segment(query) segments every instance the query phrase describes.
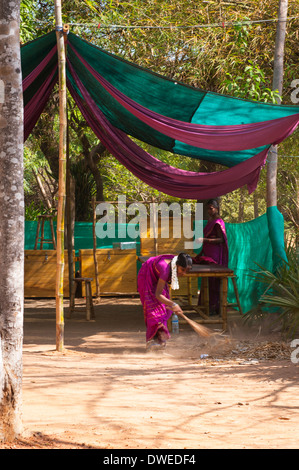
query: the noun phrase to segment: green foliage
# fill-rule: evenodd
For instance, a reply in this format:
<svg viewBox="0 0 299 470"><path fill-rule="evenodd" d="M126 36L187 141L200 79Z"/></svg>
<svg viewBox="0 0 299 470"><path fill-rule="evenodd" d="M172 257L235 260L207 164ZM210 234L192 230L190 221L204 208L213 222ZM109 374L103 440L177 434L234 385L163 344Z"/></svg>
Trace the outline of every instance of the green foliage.
<svg viewBox="0 0 299 470"><path fill-rule="evenodd" d="M24 147L24 189L25 197L30 195L34 193L35 180L33 171L37 171L40 168L48 168L49 170L49 165L47 160L41 151L37 149L32 146L32 141L30 138L26 143Z"/></svg>
<svg viewBox="0 0 299 470"><path fill-rule="evenodd" d="M259 302L261 308L257 310L246 313L246 320L267 317L276 313L278 315L274 322L281 324L284 332L289 337L294 337L298 331L299 325L299 257L294 244L291 244L286 251L287 257L287 261L281 259L281 265L275 274L261 267L259 271L256 271L256 281L263 283L267 287Z"/></svg>
<svg viewBox="0 0 299 470"><path fill-rule="evenodd" d="M265 72L261 68L255 61L249 58L248 50L249 46L249 32L252 28L249 22L245 21L246 22L234 26L232 37L230 44L232 47L231 56L231 60L230 60L234 73L226 72L226 77L223 82L221 89L224 93L231 94L240 98L267 102L271 101L275 104L280 97L277 91L272 91L271 88L267 87L267 80ZM243 61L244 65L240 63L238 59L243 55L247 56L247 60Z"/></svg>
<svg viewBox="0 0 299 470"><path fill-rule="evenodd" d="M248 46L248 42L250 30L252 29L252 27L248 18L244 16L244 19L242 23L238 23L234 26L235 36L235 44L238 49L240 54L241 54L245 53Z"/></svg>
<svg viewBox="0 0 299 470"><path fill-rule="evenodd" d="M45 206L42 202L37 203L33 201L28 204L26 204L25 209L25 220L28 221L32 221L37 220L39 215L47 214L49 212Z"/></svg>
<svg viewBox="0 0 299 470"><path fill-rule="evenodd" d="M230 72L226 74L228 78L224 82L224 88L228 93L240 97L238 98L249 99L259 101L276 103L280 97L278 91L273 91L266 86L266 79L265 74L253 61L249 60L249 65L245 66L243 74L234 78Z"/></svg>
<svg viewBox="0 0 299 470"><path fill-rule="evenodd" d="M21 32L20 30L21 41L24 43L34 39L35 37L35 11L33 7L35 1L31 0L22 0L20 4L20 12Z"/></svg>

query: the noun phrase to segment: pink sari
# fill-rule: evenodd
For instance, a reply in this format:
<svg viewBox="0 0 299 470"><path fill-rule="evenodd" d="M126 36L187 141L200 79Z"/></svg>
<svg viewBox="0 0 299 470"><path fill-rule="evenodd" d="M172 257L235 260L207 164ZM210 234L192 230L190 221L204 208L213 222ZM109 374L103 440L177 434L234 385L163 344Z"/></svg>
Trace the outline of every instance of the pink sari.
<svg viewBox="0 0 299 470"><path fill-rule="evenodd" d="M211 244L207 242L203 242L202 252L193 259L193 264L215 264L228 267L228 244L224 221L220 218L209 221L204 229L204 237L209 239L218 238L217 233L217 228L222 230L223 243L217 244ZM219 312L219 301L220 297L219 293L220 287L220 281L216 278L209 278L209 295L210 311ZM200 304L200 295L198 303Z"/></svg>
<svg viewBox="0 0 299 470"><path fill-rule="evenodd" d="M148 342L156 336L159 343L162 343L171 337L167 326L167 322L173 312L165 305L159 302L155 295L157 284L159 279L163 279L165 282L165 286L162 293L166 298L170 299L168 283L170 278L171 265L165 260L172 260L175 255L160 255L160 256L149 258L142 266L138 274L137 285L138 283L138 290L143 308L145 324L146 324L146 341Z"/></svg>

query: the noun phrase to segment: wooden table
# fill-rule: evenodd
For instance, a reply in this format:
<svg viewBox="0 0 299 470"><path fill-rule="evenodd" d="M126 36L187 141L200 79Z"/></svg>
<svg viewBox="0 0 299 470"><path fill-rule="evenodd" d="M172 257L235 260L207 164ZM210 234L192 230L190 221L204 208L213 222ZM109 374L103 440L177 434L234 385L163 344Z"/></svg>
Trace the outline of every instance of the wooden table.
<svg viewBox="0 0 299 470"><path fill-rule="evenodd" d="M188 304L181 307L184 310L192 310L198 313L202 317L197 320L200 323L222 323L223 330L227 330L227 303L228 277L233 280L237 302L240 310L241 309L235 279L234 271L226 267L218 265L199 265L193 264L191 270L183 277L187 277L188 293ZM210 316L209 313L209 288L208 281L211 277L220 279L220 315ZM192 286L191 279L192 277L201 278L201 305L194 305L192 302Z"/></svg>

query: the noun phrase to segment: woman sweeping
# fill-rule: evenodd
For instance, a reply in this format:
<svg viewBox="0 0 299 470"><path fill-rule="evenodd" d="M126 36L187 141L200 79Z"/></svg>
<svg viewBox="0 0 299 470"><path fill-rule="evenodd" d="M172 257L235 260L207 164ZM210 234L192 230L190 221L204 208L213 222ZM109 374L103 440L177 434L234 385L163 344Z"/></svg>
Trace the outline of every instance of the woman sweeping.
<svg viewBox="0 0 299 470"><path fill-rule="evenodd" d="M219 215L219 205L217 199L212 199L207 202L208 208L208 222L204 229L204 238L200 240L202 243L202 252L193 259L193 264L216 264L228 267L228 245L224 220L223 222ZM220 281L216 278L209 278L209 295L210 313L211 315L219 313ZM198 302L200 305L200 296Z"/></svg>
<svg viewBox="0 0 299 470"><path fill-rule="evenodd" d="M178 256L170 255L162 255L150 258L143 264L138 274L138 290L140 295L140 299L143 306L144 318L146 326L146 342L147 348L152 346L165 348L166 341L171 337L166 323L174 311L177 314L183 313L180 306L174 302L170 300L169 289L169 283L172 289L179 289L178 278L183 276L192 267L192 258L187 254L181 252Z"/></svg>

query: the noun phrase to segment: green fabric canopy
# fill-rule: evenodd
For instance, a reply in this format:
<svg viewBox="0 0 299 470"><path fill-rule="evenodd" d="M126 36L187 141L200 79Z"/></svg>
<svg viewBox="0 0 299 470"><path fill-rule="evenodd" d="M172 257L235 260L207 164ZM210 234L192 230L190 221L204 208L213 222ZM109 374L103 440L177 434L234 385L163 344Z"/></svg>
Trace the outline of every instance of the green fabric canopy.
<svg viewBox="0 0 299 470"><path fill-rule="evenodd" d="M68 39L69 42L91 67L119 91L139 104L155 112L167 117L190 123L217 126L226 126L261 122L298 114L299 106L282 106L254 101L240 99L217 93L201 90L167 78L123 59L85 41L70 32ZM93 100L112 124L126 133L158 148L170 151L174 153L219 163L229 167L233 166L260 152L267 146L239 151L218 151L199 148L188 145L167 136L153 129L142 122L121 106L98 82L82 63L72 49L68 47L68 57L82 83L89 92ZM68 68L67 69L68 78L75 89L78 89Z"/></svg>
<svg viewBox="0 0 299 470"><path fill-rule="evenodd" d="M160 115L188 123L210 126L230 126L269 121L299 114L299 106L291 106L279 105L241 99L192 87L180 82L169 79L108 52L88 42L70 32L68 36L67 56L77 75L95 103L112 125L129 135L160 149L195 158L219 163L227 167L232 167L259 153L270 145L265 145L255 148L250 148L240 151L210 150L189 145L156 130L143 122L127 110L100 84L75 53L74 49L80 54L89 65L117 90L135 102ZM27 78L56 45L56 35L53 31L22 46L21 51L22 68L23 78ZM55 54L24 92L24 106L31 100L57 62L57 57ZM67 69L68 80L79 95L80 93L68 66Z"/></svg>

